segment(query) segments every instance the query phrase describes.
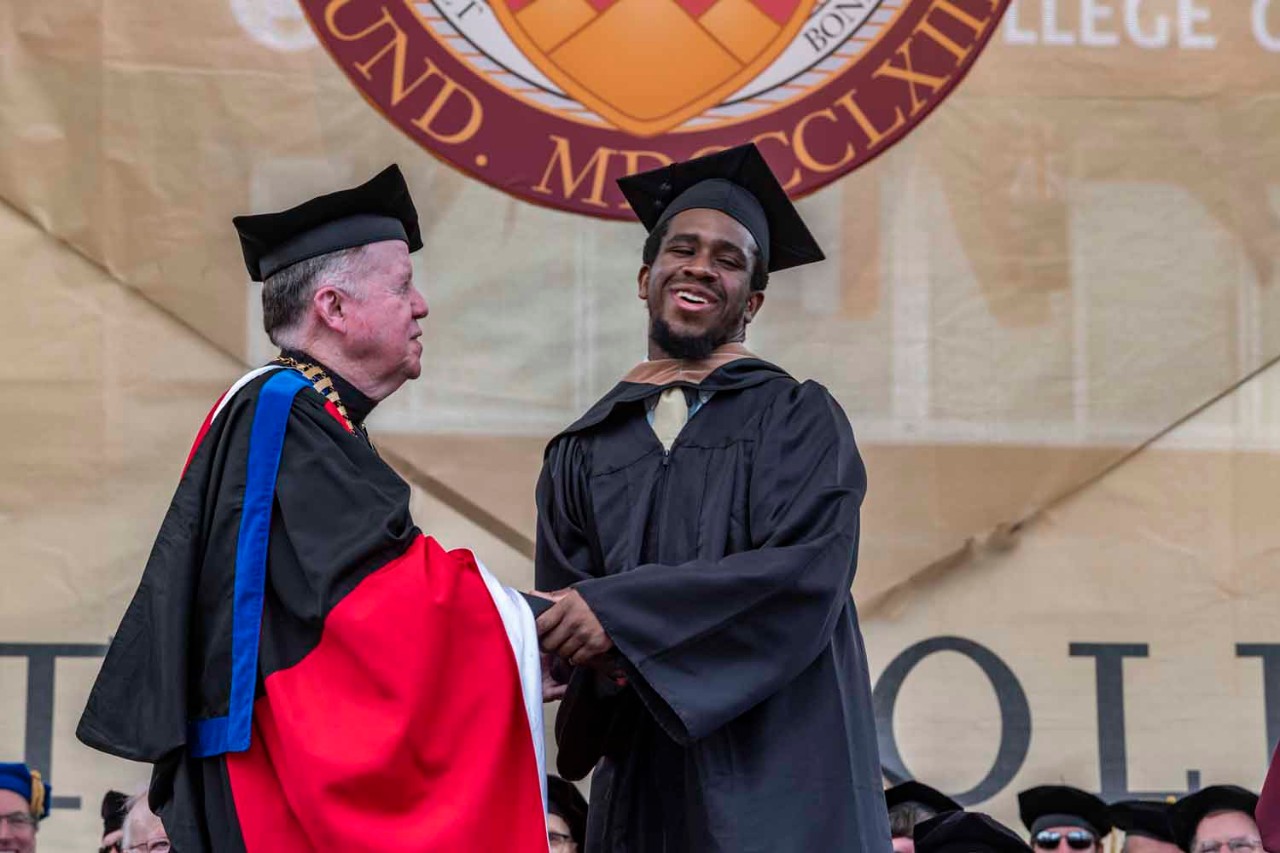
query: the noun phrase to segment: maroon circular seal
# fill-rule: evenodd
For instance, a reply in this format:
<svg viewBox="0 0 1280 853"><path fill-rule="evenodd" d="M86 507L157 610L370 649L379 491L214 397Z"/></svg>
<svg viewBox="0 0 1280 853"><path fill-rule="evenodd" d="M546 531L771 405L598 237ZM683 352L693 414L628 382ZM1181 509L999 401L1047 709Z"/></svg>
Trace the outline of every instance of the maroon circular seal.
<svg viewBox="0 0 1280 853"><path fill-rule="evenodd" d="M302 0L303 10L329 53L372 105L429 152L477 179L533 203L604 218L630 218L614 180L619 177L754 140L793 198L810 193L869 161L905 136L954 90L986 45L1011 0Z"/></svg>

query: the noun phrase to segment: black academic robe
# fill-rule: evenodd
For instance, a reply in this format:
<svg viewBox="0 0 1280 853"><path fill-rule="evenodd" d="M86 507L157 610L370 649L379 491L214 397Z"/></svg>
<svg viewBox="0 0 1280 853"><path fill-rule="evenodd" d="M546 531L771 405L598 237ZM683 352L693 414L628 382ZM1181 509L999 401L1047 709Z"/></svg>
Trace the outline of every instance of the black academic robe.
<svg viewBox="0 0 1280 853"><path fill-rule="evenodd" d="M614 642L628 677L626 688L595 711L612 719L576 719L573 730L557 730L562 755L581 750L575 739L611 732L592 781L587 853L748 853L752 851L887 851L890 847L867 664L850 587L854 579L865 474L847 418L824 386L798 382L774 365L749 357L718 368L694 388L715 392L665 453L646 420L644 399L666 387L622 382L549 445L538 487L537 588L547 591L572 586L582 594Z"/></svg>
<svg viewBox="0 0 1280 853"><path fill-rule="evenodd" d="M206 418L130 606L117 630L77 730L82 742L110 754L154 764L149 800L181 853L316 853L336 847L355 853L471 849L545 853L547 846L537 740L507 614L469 551L446 551L416 527L409 511L410 488L299 372L266 368L242 379Z"/></svg>

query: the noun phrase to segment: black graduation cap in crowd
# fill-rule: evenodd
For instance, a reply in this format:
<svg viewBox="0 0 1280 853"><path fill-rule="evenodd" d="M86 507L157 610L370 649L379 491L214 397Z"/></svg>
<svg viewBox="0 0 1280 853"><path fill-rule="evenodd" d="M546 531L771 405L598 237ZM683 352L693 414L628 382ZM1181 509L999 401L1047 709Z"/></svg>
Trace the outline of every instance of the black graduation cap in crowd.
<svg viewBox="0 0 1280 853"><path fill-rule="evenodd" d="M917 824L913 836L916 853L1030 853L1031 848L1020 836L985 814L959 811L944 813Z"/></svg>
<svg viewBox="0 0 1280 853"><path fill-rule="evenodd" d="M582 848L585 844L585 838L588 804L582 795L573 784L555 775L548 775L547 780L548 787L549 813L560 816L567 823L574 841Z"/></svg>
<svg viewBox="0 0 1280 853"><path fill-rule="evenodd" d="M110 789L105 794L102 801L100 812L103 823L103 836L121 829L125 818L125 808L128 798L124 793Z"/></svg>
<svg viewBox="0 0 1280 853"><path fill-rule="evenodd" d="M962 810L963 808L958 802L932 787L917 781L912 780L903 782L885 790L884 794L887 808L891 810L898 806L906 804L914 804L924 807L936 815L949 812Z"/></svg>
<svg viewBox="0 0 1280 853"><path fill-rule="evenodd" d="M1100 840L1111 832L1112 826L1107 805L1097 797L1074 787L1058 785L1045 785L1022 791L1018 796L1020 818L1033 835L1048 827L1057 826L1073 826L1089 830Z"/></svg>
<svg viewBox="0 0 1280 853"><path fill-rule="evenodd" d="M697 208L718 210L734 218L752 234L762 254L767 270L773 272L822 260L825 256L779 182L754 144L750 143L702 157L619 179L618 186L646 229L650 232L681 211Z"/></svg>
<svg viewBox="0 0 1280 853"><path fill-rule="evenodd" d="M246 266L252 280L258 282L293 264L328 253L386 240L402 240L408 244L410 253L423 246L416 210L399 167L393 164L360 186L323 195L281 212L233 217L240 240Z"/></svg>
<svg viewBox="0 0 1280 853"><path fill-rule="evenodd" d="M1189 850L1200 822L1211 813L1222 811L1240 811L1254 817L1259 798L1257 794L1235 785L1215 785L1204 788L1181 799L1170 807L1169 816L1175 842L1183 850Z"/></svg>
<svg viewBox="0 0 1280 853"><path fill-rule="evenodd" d="M1127 800L1114 803L1109 806L1109 812L1113 825L1129 835L1145 837L1168 843L1176 843L1170 822L1170 812L1171 804L1164 802L1136 800Z"/></svg>

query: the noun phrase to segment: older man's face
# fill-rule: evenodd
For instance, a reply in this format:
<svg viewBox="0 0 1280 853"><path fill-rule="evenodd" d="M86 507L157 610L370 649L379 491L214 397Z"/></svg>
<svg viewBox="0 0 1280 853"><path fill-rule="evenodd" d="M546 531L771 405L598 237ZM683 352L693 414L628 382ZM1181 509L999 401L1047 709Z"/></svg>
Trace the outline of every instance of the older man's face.
<svg viewBox="0 0 1280 853"><path fill-rule="evenodd" d="M29 803L20 795L8 790L0 790L0 853L33 853L36 849L36 824L31 815Z"/></svg>
<svg viewBox="0 0 1280 853"><path fill-rule="evenodd" d="M1262 850L1259 830L1252 816L1240 811L1225 811L1210 814L1201 820L1197 828L1190 853L1257 853Z"/></svg>
<svg viewBox="0 0 1280 853"><path fill-rule="evenodd" d="M360 365L387 395L407 380L417 378L421 372L422 345L418 339L422 333L418 322L429 314L425 299L414 285L408 247L404 242L393 240L366 245L361 255L357 298L343 310L348 311L346 355Z"/></svg>

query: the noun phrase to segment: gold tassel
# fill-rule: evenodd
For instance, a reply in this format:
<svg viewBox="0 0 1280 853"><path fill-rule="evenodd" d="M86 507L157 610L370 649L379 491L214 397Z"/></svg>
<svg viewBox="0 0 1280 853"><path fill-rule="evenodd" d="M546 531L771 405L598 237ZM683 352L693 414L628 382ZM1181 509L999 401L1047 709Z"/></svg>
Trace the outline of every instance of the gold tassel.
<svg viewBox="0 0 1280 853"><path fill-rule="evenodd" d="M45 789L40 772L33 769L30 772L32 789L31 800L31 810L34 817L38 820L43 816L45 804Z"/></svg>

